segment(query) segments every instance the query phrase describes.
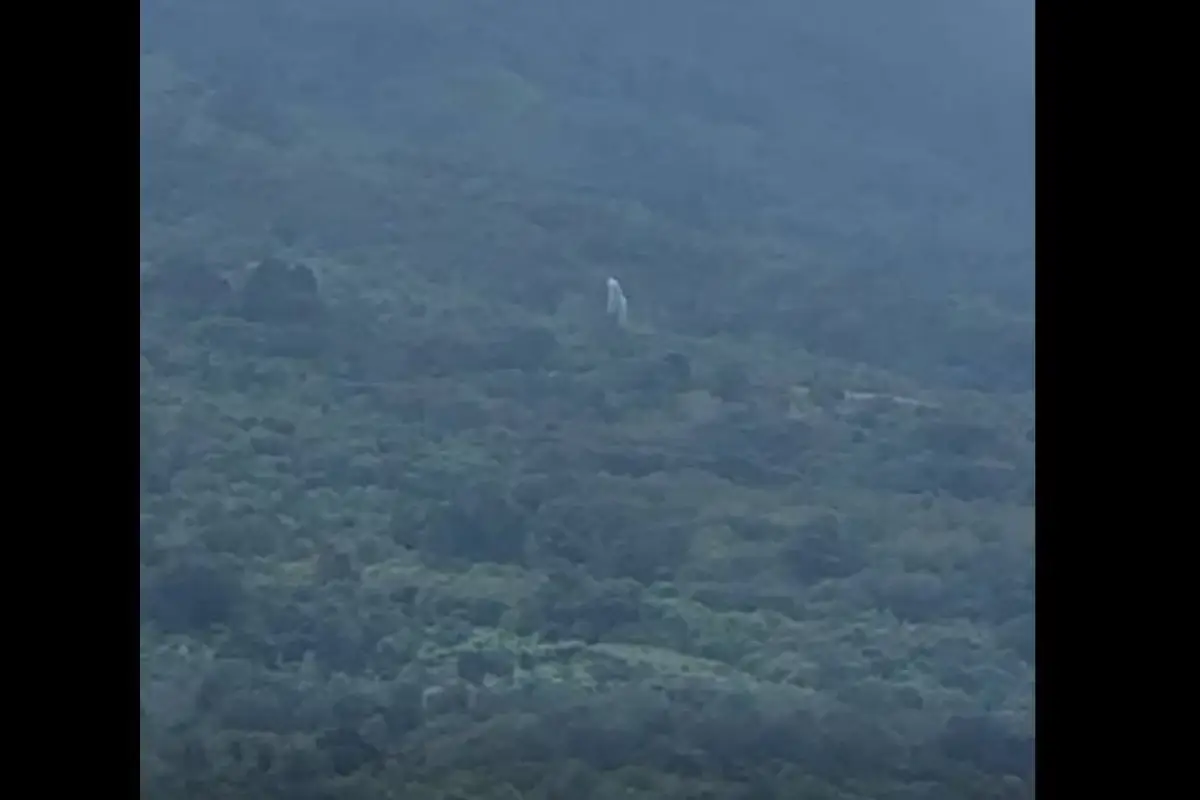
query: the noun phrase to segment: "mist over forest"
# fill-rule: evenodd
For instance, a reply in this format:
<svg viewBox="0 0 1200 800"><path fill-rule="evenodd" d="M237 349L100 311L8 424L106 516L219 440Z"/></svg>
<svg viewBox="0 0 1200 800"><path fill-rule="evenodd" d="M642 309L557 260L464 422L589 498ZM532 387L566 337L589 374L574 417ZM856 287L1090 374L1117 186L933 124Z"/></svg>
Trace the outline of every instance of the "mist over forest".
<svg viewBox="0 0 1200 800"><path fill-rule="evenodd" d="M363 798L1023 798L1032 796L1034 421L1033 3L1007 0L654 0L566 3L559 0L141 0L141 776L146 797ZM605 311L610 276L629 298L626 322Z"/></svg>

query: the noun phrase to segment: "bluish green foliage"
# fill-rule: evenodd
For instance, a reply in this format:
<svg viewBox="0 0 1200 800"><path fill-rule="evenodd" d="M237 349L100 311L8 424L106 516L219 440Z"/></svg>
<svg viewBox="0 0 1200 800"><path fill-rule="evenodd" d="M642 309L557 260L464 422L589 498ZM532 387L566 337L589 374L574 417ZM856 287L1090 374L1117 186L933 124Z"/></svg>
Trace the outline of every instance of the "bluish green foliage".
<svg viewBox="0 0 1200 800"><path fill-rule="evenodd" d="M986 0L908 8L858 0L564 4L541 0L326 0L181 3L143 2L142 115L142 782L147 798L450 798L1019 798L1031 796L1033 651L1033 427L1029 99L1015 52L961 54L958 36L1013 36L1002 5ZM605 312L605 278L615 274L630 297L629 327L614 327Z"/></svg>

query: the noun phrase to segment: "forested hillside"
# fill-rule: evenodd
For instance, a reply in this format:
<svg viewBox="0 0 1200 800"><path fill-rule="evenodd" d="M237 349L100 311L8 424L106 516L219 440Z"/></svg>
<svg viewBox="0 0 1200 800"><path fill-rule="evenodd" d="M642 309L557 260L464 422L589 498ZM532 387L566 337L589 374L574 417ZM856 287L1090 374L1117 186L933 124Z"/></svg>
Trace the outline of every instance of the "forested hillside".
<svg viewBox="0 0 1200 800"><path fill-rule="evenodd" d="M141 73L142 285L141 403L142 785L147 798L840 798L1022 798L1032 796L1033 552L1032 66L1030 33L1010 4L989 0L920 3L918 9L874 0L559 3L548 0L209 0L143 0ZM628 328L605 316L605 281L617 275L630 299Z"/></svg>

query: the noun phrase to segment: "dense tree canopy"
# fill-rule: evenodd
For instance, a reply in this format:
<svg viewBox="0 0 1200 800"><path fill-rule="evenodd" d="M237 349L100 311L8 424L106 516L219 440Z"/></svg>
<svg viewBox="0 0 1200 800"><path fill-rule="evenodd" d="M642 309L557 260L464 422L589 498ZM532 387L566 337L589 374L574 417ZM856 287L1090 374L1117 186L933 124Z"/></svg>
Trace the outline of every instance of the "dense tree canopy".
<svg viewBox="0 0 1200 800"><path fill-rule="evenodd" d="M148 798L712 798L1022 798L1032 796L1033 538L1031 103L1010 5L986 0L904 6L857 0L572 4L535 0L325 0L182 3L142 2L141 664L142 786ZM604 315L605 278L617 274L630 299L628 330ZM962 52L986 28L994 44Z"/></svg>

